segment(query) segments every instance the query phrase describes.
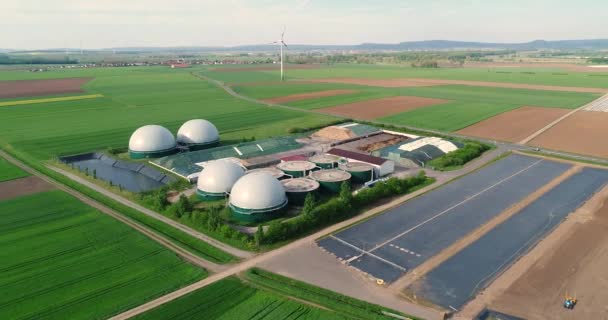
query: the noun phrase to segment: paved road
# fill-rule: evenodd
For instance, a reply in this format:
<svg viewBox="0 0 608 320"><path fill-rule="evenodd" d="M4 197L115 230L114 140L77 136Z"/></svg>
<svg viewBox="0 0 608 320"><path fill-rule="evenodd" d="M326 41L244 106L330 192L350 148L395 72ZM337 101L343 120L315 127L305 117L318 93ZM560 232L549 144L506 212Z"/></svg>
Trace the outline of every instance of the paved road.
<svg viewBox="0 0 608 320"><path fill-rule="evenodd" d="M206 242L231 254L240 258L250 258L256 254L235 248L208 236L189 227L183 225L150 209L144 207L95 184L65 170L52 166L47 166L48 168L57 172L71 179L121 203L122 204L137 210L151 217L161 221L169 225L194 237Z"/></svg>
<svg viewBox="0 0 608 320"><path fill-rule="evenodd" d="M176 245L144 226L132 220L75 190L68 187L34 170L0 149L0 156L29 173L41 179L63 191L68 193L75 197L84 203L126 224L140 232L174 252L184 259L196 265L212 271L217 272L225 269L228 266L221 266L198 257Z"/></svg>

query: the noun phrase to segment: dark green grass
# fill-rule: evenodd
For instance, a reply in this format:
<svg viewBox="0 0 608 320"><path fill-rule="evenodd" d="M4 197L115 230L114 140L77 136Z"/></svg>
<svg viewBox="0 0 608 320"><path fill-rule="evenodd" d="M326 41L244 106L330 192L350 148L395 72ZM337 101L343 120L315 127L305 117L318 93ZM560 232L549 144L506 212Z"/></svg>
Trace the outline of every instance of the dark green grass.
<svg viewBox="0 0 608 320"><path fill-rule="evenodd" d="M25 177L30 175L28 173L15 166L10 163L5 159L1 157L0 158L0 182L5 181L21 178Z"/></svg>
<svg viewBox="0 0 608 320"><path fill-rule="evenodd" d="M0 202L0 214L2 221L0 228L0 286L2 290L0 297L0 319L102 319L141 304L151 299L203 278L207 273L187 263L168 250L123 224L103 214L60 191L51 191Z"/></svg>
<svg viewBox="0 0 608 320"><path fill-rule="evenodd" d="M455 131L461 129L485 119L510 110L517 108L517 105L504 105L480 103L458 102L449 103L431 106L378 119L383 122L409 126L417 128L429 129L441 131Z"/></svg>
<svg viewBox="0 0 608 320"><path fill-rule="evenodd" d="M279 295L247 285L237 278L229 277L166 304L160 306L135 318L138 319L165 319L184 320L188 319L213 320L217 319L234 320L262 319L271 320L283 320L292 319L307 320L326 319L330 320L337 319L349 319L331 311L324 310L285 298Z"/></svg>
<svg viewBox="0 0 608 320"><path fill-rule="evenodd" d="M40 77L80 76L92 76L96 78L84 86L88 93L100 93L105 96L101 99L58 102L4 107L0 109L0 141L26 151L40 159L47 159L59 155L71 154L113 147L126 147L131 133L140 126L148 124L157 124L166 126L175 133L182 123L192 118L203 118L212 121L220 130L222 140L229 142L252 137L261 138L285 134L290 127L316 125L333 120L329 116L300 113L296 111L272 108L246 102L230 96L221 89L186 72L151 67L135 69L124 69L112 68L113 72L103 69L70 72L56 71L46 73ZM33 77L29 74L9 72L0 74L0 78L25 76Z"/></svg>

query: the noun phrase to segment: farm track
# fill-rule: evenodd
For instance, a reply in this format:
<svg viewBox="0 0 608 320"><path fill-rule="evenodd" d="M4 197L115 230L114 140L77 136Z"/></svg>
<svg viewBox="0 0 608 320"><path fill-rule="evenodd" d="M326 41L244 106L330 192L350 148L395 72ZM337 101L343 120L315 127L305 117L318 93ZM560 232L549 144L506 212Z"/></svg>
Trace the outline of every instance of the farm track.
<svg viewBox="0 0 608 320"><path fill-rule="evenodd" d="M153 211L131 201L103 188L81 178L62 169L52 166L46 166L50 169L63 175L104 195L112 199L141 212L148 216L163 222L183 232L208 243L220 249L240 258L249 258L255 255L253 253L235 248L221 242L193 229L183 225L154 211Z"/></svg>
<svg viewBox="0 0 608 320"><path fill-rule="evenodd" d="M64 185L32 169L0 149L0 155L8 161L29 173L43 180L61 190L73 196L84 203L122 222L176 253L176 254L192 264L199 266L214 272L220 271L227 268L202 259L181 248L140 224L107 207L102 204L87 197L79 192Z"/></svg>

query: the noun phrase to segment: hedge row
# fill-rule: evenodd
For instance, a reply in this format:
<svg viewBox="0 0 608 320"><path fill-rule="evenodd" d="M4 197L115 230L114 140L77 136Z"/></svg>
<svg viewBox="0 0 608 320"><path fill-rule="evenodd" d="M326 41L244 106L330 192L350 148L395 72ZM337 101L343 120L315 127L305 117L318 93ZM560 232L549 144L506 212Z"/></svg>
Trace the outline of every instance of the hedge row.
<svg viewBox="0 0 608 320"><path fill-rule="evenodd" d="M490 149L490 145L470 141L472 142L466 142L464 146L459 149L446 154L438 158L431 160L427 165L437 170L444 170L455 167L459 167L474 159L478 157L486 151Z"/></svg>

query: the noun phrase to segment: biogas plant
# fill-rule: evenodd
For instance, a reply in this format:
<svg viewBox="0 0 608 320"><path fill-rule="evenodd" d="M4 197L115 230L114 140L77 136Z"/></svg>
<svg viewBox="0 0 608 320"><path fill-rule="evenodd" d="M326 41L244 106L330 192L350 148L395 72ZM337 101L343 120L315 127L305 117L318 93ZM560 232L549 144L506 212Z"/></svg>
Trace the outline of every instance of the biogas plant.
<svg viewBox="0 0 608 320"><path fill-rule="evenodd" d="M247 223L257 223L297 213L310 193L318 198L326 199L336 196L345 183L355 190L368 187L391 176L406 176L415 174L430 160L458 148L458 144L438 138L431 139L402 133L384 131L376 127L355 123L349 123L324 128L313 133L271 138L221 146L218 130L211 122L200 119L186 121L179 129L175 138L168 129L155 125L144 126L136 130L131 137L129 145L129 156L136 160L148 159L150 164L170 174L195 184L187 194L195 194L198 201L204 203L224 203L230 210L232 220Z"/></svg>
<svg viewBox="0 0 608 320"><path fill-rule="evenodd" d="M219 144L219 133L216 127L209 121L202 119L194 119L186 122L180 127L177 133L177 139L167 128L157 125L146 125L139 128L133 132L129 141L129 154L132 159L153 158L161 157L172 154L180 150L198 150L214 146Z"/></svg>

